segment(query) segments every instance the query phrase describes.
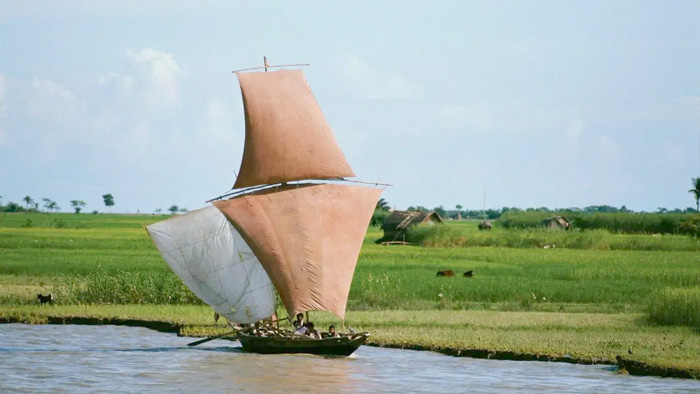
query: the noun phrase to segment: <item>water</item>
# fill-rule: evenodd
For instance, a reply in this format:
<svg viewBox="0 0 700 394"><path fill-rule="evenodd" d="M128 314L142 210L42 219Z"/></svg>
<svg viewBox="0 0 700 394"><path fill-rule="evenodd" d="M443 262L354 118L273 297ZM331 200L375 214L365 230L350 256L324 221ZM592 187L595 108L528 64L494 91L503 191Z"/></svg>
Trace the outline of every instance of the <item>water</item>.
<svg viewBox="0 0 700 394"><path fill-rule="evenodd" d="M219 393L223 392L348 393L457 393L472 392L489 393L524 392L593 392L597 393L686 392L700 393L700 382L690 380L620 375L611 366L589 366L558 363L485 360L445 356L436 353L378 348L363 346L353 356L346 358L327 358L309 355L256 355L241 351L237 342L217 340L192 348L185 345L195 339L138 328L112 326L42 325L0 324L0 392L84 392L194 392Z"/></svg>

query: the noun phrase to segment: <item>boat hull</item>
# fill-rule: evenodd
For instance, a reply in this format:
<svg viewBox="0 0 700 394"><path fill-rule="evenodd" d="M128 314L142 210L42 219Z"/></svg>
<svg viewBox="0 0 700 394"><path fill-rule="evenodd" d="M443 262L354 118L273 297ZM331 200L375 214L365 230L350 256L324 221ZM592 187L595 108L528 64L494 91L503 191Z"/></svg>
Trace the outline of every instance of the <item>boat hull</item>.
<svg viewBox="0 0 700 394"><path fill-rule="evenodd" d="M306 337L265 337L255 336L239 333L238 337L243 349L250 352L266 354L295 353L305 353L323 355L328 355L349 356L366 341L369 336L368 333L357 334L350 336L345 336L334 338L314 339Z"/></svg>

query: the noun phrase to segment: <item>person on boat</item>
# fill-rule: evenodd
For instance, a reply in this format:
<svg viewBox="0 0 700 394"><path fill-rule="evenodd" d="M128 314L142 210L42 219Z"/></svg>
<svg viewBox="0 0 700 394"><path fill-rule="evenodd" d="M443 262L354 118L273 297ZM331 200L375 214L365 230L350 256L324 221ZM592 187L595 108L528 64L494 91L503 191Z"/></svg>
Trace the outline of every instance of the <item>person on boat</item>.
<svg viewBox="0 0 700 394"><path fill-rule="evenodd" d="M339 334L337 333L334 325L330 325L329 327L328 334L329 332L329 337L339 337Z"/></svg>
<svg viewBox="0 0 700 394"><path fill-rule="evenodd" d="M314 323L310 322L306 324L307 330L306 334L310 337L316 339L321 339L321 335L319 333L314 327Z"/></svg>
<svg viewBox="0 0 700 394"><path fill-rule="evenodd" d="M300 328L305 326L304 318L304 314L302 313L298 313L296 316L296 320L292 323L295 329L296 330L300 329Z"/></svg>

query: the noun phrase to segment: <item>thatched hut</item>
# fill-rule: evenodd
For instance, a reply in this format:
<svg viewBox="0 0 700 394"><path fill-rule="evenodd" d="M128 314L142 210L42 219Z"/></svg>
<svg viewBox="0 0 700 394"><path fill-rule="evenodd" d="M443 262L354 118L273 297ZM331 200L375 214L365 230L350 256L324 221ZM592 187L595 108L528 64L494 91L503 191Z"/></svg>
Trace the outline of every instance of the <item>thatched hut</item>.
<svg viewBox="0 0 700 394"><path fill-rule="evenodd" d="M483 219L478 225L478 229L483 231L484 230L491 230L492 228L492 224L490 221Z"/></svg>
<svg viewBox="0 0 700 394"><path fill-rule="evenodd" d="M417 224L426 223L437 223L442 224L443 220L438 213L434 211L426 212L402 211L394 210L384 221L382 227L385 235L377 242L405 241L406 237L406 231Z"/></svg>
<svg viewBox="0 0 700 394"><path fill-rule="evenodd" d="M542 223L543 226L546 227L555 229L568 230L571 228L571 222L566 218L562 216L555 216L544 219Z"/></svg>

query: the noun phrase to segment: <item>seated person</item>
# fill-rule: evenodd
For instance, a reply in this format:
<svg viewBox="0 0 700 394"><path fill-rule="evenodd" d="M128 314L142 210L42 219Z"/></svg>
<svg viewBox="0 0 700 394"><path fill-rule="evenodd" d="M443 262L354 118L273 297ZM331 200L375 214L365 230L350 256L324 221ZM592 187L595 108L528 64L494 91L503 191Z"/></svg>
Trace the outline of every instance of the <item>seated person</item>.
<svg viewBox="0 0 700 394"><path fill-rule="evenodd" d="M296 330L300 329L300 328L305 326L304 317L303 313L298 313L296 316L296 321L295 319L292 323L295 329Z"/></svg>
<svg viewBox="0 0 700 394"><path fill-rule="evenodd" d="M330 325L329 328L328 333L329 331L329 337L340 337L340 335L336 332L335 327L334 325Z"/></svg>
<svg viewBox="0 0 700 394"><path fill-rule="evenodd" d="M305 324L297 328L296 329L293 334L302 335L307 335L309 330L307 325Z"/></svg>
<svg viewBox="0 0 700 394"><path fill-rule="evenodd" d="M316 339L321 339L321 337L317 330L315 330L314 325L314 323L310 322L306 324L307 330L306 334L310 337Z"/></svg>

